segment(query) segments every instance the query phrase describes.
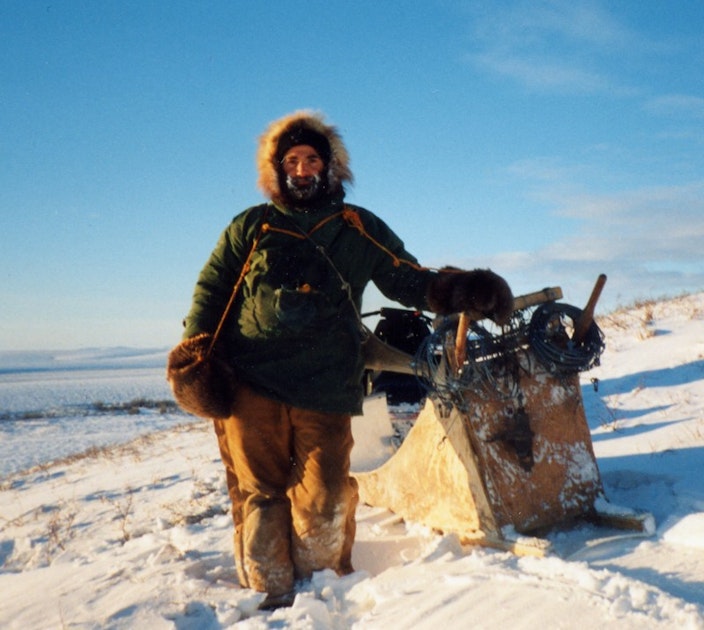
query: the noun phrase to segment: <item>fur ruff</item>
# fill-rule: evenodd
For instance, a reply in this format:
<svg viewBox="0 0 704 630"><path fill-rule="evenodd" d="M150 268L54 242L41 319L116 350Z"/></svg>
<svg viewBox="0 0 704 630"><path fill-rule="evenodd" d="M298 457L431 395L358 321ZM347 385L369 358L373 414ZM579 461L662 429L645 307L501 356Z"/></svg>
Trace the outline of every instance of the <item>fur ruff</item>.
<svg viewBox="0 0 704 630"><path fill-rule="evenodd" d="M331 153L327 174L329 189L332 193L338 192L346 182L352 183L353 179L349 164L349 156L343 142L342 138L335 127L326 123L322 114L307 110L300 110L272 122L260 138L257 154L258 182L259 187L266 197L277 203L284 203L284 199L281 189L276 155L280 136L295 124L301 124L326 137L330 145Z"/></svg>

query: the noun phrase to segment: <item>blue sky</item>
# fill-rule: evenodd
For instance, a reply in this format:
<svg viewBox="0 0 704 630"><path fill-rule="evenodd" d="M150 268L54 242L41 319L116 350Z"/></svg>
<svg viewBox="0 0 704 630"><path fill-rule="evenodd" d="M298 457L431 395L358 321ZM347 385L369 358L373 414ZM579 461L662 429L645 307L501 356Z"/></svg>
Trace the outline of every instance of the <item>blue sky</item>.
<svg viewBox="0 0 704 630"><path fill-rule="evenodd" d="M609 277L599 308L601 312L635 300L704 289L704 5L699 1L577 2L427 0L421 3L384 1L237 2L29 0L0 0L0 350L77 348L114 345L164 347L177 343L196 277L223 228L236 213L263 200L255 184L254 154L257 137L271 120L301 107L321 110L341 130L350 152L356 181L347 198L380 214L424 264L490 267L507 277L517 295L558 284L570 304L583 305L601 271ZM371 291L365 302L366 311L379 306L379 295Z"/></svg>

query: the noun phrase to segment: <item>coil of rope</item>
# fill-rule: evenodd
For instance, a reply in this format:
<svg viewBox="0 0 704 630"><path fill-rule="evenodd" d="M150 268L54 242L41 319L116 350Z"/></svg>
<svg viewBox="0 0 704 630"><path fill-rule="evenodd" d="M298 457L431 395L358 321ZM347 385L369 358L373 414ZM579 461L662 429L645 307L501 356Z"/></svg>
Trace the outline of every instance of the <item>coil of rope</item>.
<svg viewBox="0 0 704 630"><path fill-rule="evenodd" d="M605 347L604 336L597 324L593 320L582 340L575 342L567 332L569 328L574 328L582 313L581 309L572 305L552 302L539 306L532 315L529 330L529 344L538 361L550 372L557 375L585 371L599 365L600 357Z"/></svg>

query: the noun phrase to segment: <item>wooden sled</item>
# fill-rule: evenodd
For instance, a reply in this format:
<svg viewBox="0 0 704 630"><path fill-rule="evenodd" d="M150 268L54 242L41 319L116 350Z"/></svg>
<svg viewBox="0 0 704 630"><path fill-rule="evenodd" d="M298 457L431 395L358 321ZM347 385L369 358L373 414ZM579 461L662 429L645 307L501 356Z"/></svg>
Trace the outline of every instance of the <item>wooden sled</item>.
<svg viewBox="0 0 704 630"><path fill-rule="evenodd" d="M544 555L550 551L550 544L539 533L578 519L585 519L601 525L648 534L655 530L652 516L612 505L606 500L584 411L578 373L554 375L543 366L528 347L519 353L518 386L520 405L513 400L492 400L470 389L461 392L461 400L450 408L430 397L397 453L376 470L355 475L359 484L361 501L372 506L387 508L406 520L418 522L443 532L456 532L462 541L529 555Z"/></svg>

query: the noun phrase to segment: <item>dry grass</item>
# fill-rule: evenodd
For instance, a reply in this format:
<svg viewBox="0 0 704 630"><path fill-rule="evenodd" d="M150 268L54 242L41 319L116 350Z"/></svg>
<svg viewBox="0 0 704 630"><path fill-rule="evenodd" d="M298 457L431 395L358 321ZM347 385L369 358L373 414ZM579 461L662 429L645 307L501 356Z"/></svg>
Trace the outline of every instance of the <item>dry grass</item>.
<svg viewBox="0 0 704 630"><path fill-rule="evenodd" d="M641 340L646 340L656 335L658 320L664 317L675 315L679 318L691 320L704 318L704 294L692 294L686 293L675 297L646 299L637 300L628 306L620 307L610 313L596 317L597 324L604 330L631 331L635 337Z"/></svg>
<svg viewBox="0 0 704 630"><path fill-rule="evenodd" d="M173 432L182 433L200 430L205 426L200 419L186 424L181 424L158 431L142 435L126 443L106 446L92 446L78 453L48 461L10 475L0 483L0 491L6 491L12 489L17 478L38 473L46 473L55 467L66 466L85 460L106 459L110 460L127 455L131 455L139 462L143 447L154 443Z"/></svg>
<svg viewBox="0 0 704 630"><path fill-rule="evenodd" d="M50 562L53 555L59 551L64 551L69 541L76 535L73 526L77 514L77 510L67 509L64 504L60 504L52 508L52 515L48 522L47 544L45 548L46 562Z"/></svg>

